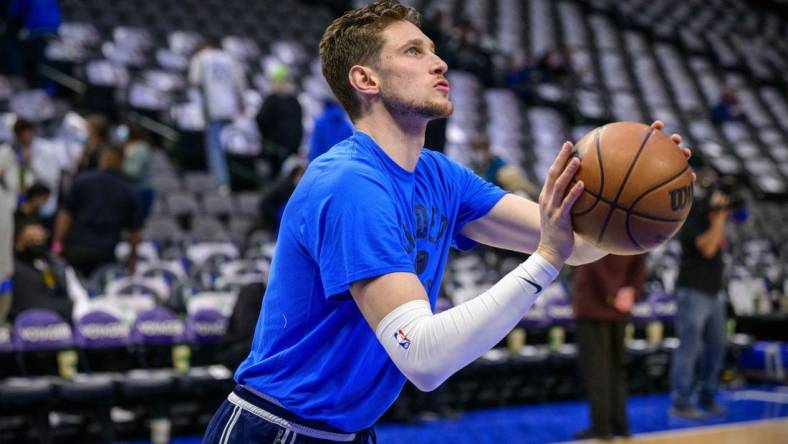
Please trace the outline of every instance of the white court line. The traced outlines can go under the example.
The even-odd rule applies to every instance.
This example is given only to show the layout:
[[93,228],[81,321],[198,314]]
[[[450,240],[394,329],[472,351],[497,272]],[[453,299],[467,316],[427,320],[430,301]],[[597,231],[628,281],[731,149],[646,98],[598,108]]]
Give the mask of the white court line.
[[784,404],[788,404],[788,392],[772,392],[749,390],[733,393],[729,398],[735,401],[744,400],[750,400],[767,402]]

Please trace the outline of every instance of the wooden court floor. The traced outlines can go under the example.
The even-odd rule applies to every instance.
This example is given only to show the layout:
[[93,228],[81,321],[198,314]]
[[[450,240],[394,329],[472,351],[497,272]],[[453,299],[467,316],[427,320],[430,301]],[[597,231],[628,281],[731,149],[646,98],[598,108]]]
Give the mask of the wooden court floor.
[[[719,425],[671,431],[642,434],[630,439],[621,439],[614,441],[641,444],[788,444],[788,419],[767,420]],[[597,442],[601,441],[588,440],[590,441],[576,441],[576,443]]]

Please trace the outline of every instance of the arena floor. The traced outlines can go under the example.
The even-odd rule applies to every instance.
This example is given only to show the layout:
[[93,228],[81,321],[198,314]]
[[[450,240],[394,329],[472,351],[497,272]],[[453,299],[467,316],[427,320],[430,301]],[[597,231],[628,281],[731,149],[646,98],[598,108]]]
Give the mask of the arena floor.
[[[579,401],[468,412],[456,420],[445,420],[409,425],[384,424],[376,427],[379,443],[429,443],[450,442],[454,444],[517,442],[528,443],[550,443],[571,441],[574,433],[588,427],[588,417],[587,404]],[[751,387],[745,390],[725,391],[721,393],[720,400],[727,410],[727,415],[702,422],[673,418],[668,415],[669,399],[666,394],[632,397],[629,402],[629,412],[632,430],[636,442],[675,442],[688,443],[700,441],[685,440],[690,436],[704,436],[719,429],[728,434],[736,434],[739,429],[746,430],[755,426],[751,421],[776,420],[783,438],[770,441],[750,439],[729,442],[768,443],[788,443],[788,386],[777,387]],[[727,442],[715,439],[702,442]]]
[[[669,400],[667,394],[631,397],[629,403],[629,412],[633,437],[630,442],[659,444],[668,443],[690,444],[712,442],[722,444],[734,443],[779,444],[788,442],[788,386],[753,386],[745,389],[721,391],[720,401],[728,411],[724,417],[715,417],[702,422],[673,418],[668,415]],[[587,404],[580,401],[567,402],[474,411],[466,412],[455,419],[421,420],[410,423],[386,423],[376,427],[378,442],[382,444],[407,444],[450,443],[454,444],[531,443],[536,444],[570,442],[574,433],[588,426]],[[172,444],[198,444],[200,437],[173,438]],[[148,444],[136,440],[133,444]]]

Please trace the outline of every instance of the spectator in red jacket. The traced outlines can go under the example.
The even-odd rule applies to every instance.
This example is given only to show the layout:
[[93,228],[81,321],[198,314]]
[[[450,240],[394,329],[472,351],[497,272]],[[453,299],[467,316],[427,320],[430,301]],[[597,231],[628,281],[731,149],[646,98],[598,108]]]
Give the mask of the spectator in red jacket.
[[624,365],[624,342],[626,326],[630,318],[633,305],[640,296],[645,279],[645,256],[621,256],[609,255],[593,263],[576,268],[574,276],[573,308],[577,322],[577,339],[580,368],[585,379],[591,414],[591,428],[576,434],[577,439],[597,438],[602,439],[611,439],[615,436],[630,436],[626,410],[627,396],[627,377]]

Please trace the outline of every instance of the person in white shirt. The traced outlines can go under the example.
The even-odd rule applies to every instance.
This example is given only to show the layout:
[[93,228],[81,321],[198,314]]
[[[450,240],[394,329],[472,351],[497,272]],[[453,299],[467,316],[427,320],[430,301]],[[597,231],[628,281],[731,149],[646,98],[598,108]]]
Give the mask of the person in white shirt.
[[14,272],[13,261],[13,244],[14,222],[13,216],[18,204],[24,199],[26,189],[35,182],[35,176],[30,167],[35,129],[32,123],[22,119],[18,119],[13,126],[14,139],[11,143],[0,145],[0,323],[4,322],[10,308],[12,288],[11,278]]
[[233,57],[230,53],[208,42],[200,46],[191,59],[189,73],[189,82],[200,90],[206,122],[205,135],[205,145],[207,162],[210,171],[223,190],[229,189],[230,180],[225,155],[221,144],[220,135],[224,126],[233,121],[242,111],[242,94],[246,87],[245,73],[242,67]]

